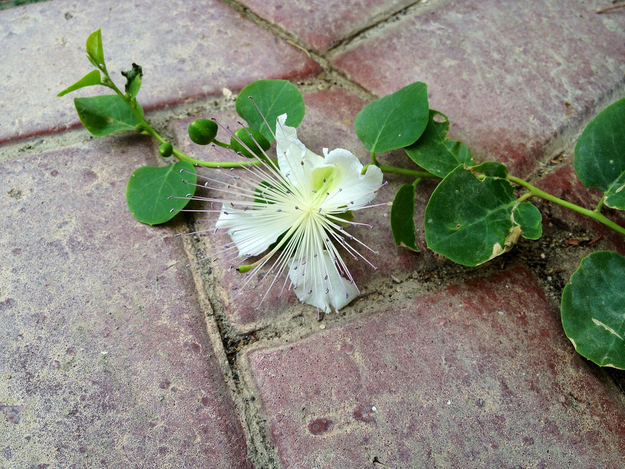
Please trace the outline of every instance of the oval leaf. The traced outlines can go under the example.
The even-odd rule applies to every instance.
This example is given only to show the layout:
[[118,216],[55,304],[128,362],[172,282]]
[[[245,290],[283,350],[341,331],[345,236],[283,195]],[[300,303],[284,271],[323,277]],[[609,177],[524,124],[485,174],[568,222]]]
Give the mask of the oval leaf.
[[136,126],[142,124],[123,99],[117,95],[103,95],[94,97],[80,98],[75,98],[74,103],[80,119],[89,132],[96,136],[101,137],[113,133],[123,131],[134,131]]
[[427,93],[427,86],[423,83],[417,82],[403,88],[396,92],[374,101],[363,108],[356,117],[354,124],[356,134],[368,150],[375,153],[380,153],[396,149],[403,148],[412,144],[421,136],[427,125],[429,116],[429,109]]
[[[299,89],[291,83],[285,80],[260,80],[252,83],[244,88],[239,94],[236,101],[236,110],[239,116],[246,120],[249,126],[259,132],[270,142],[274,141],[274,136],[277,117],[286,113],[288,117],[286,124],[293,127],[297,127],[303,119],[305,112],[305,105]],[[254,101],[262,113],[262,116],[256,107]],[[272,128],[267,128],[266,120]]]
[[416,245],[416,240],[414,219],[415,199],[415,187],[411,184],[406,184],[401,186],[396,195],[392,204],[390,218],[392,234],[396,245],[405,247],[415,251],[419,251]]
[[104,58],[101,32],[100,28],[89,36],[86,42],[86,49],[88,57],[93,65],[99,68],[104,65]]
[[532,239],[540,233],[541,216],[539,211],[527,203],[519,204],[513,194],[513,187],[506,178],[507,168],[502,163],[489,162],[469,168],[460,166],[446,176],[433,192],[425,211],[425,233],[428,247],[457,263],[469,266],[476,266],[504,253],[511,249],[521,235]]
[[405,150],[409,156],[415,163],[431,173],[443,178],[450,172],[460,165],[473,166],[475,163],[467,146],[461,142],[446,138],[449,126],[449,120],[445,115],[437,111],[430,110],[428,123],[423,133],[415,143],[405,148]]
[[623,313],[623,304],[625,304],[625,257],[610,251],[599,251],[591,254],[583,259],[577,271],[572,275],[570,283],[564,287],[561,306],[561,318],[566,335],[570,339],[578,353],[600,366],[609,366],[625,370],[625,317]]
[[102,84],[100,72],[97,70],[93,70],[78,81],[74,84],[57,94],[57,98],[65,95],[80,88]]
[[625,209],[625,97],[600,112],[587,126],[576,144],[574,165],[578,178],[587,188],[599,190],[606,196],[605,205],[622,210]]
[[[193,165],[179,160],[176,164],[164,167],[143,166],[134,171],[127,184],[126,197],[129,210],[138,221],[151,225],[167,222],[176,215],[177,211],[185,207],[189,201],[183,198],[194,193],[197,179]],[[181,173],[181,169],[194,174]],[[184,197],[181,199],[167,198],[171,197]],[[185,184],[182,180],[186,180],[189,184]]]

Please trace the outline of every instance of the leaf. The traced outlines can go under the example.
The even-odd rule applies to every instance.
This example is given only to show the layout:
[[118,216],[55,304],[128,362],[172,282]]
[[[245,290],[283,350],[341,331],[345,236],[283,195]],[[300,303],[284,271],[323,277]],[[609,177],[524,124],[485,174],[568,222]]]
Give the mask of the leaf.
[[523,231],[522,236],[527,239],[537,240],[542,236],[542,216],[537,207],[530,203],[522,203],[517,205],[513,211],[513,216],[514,222],[519,224],[522,228]]
[[427,125],[429,116],[429,109],[427,93],[427,86],[423,83],[417,82],[403,88],[398,91],[370,103],[361,110],[356,117],[354,124],[356,134],[368,150],[375,153],[380,153],[408,146],[414,143],[421,136]]
[[85,87],[97,85],[102,85],[100,72],[97,70],[93,70],[86,75],[78,81],[69,87],[57,94],[57,98],[63,96],[71,92],[79,89]]
[[625,156],[625,97],[609,106],[597,115],[586,127],[576,144],[574,166],[578,177],[585,187],[601,191],[605,196],[605,206],[625,210]]
[[577,271],[572,275],[571,280],[564,288],[561,306],[562,323],[566,334],[573,344],[578,353],[600,366],[608,366],[625,370],[625,317],[623,313],[623,304],[625,304],[625,257],[617,253],[609,251],[600,251],[591,254],[583,259]]
[[[449,126],[449,120],[445,115],[437,111],[430,110],[428,123],[423,133],[415,143],[405,148],[405,150],[409,156],[415,163],[431,173],[443,178],[459,165],[473,166],[475,163],[467,146],[461,142],[446,138]],[[444,120],[439,121],[440,117]]]
[[[184,197],[194,193],[197,179],[193,165],[184,161],[180,161],[172,165],[162,167],[144,166],[135,170],[128,181],[126,193],[126,198],[129,210],[138,221],[151,225],[160,224],[168,221],[176,215],[176,211],[185,207],[190,200],[169,198],[167,197]],[[194,174],[181,173],[181,169]],[[182,180],[186,180],[189,184],[185,184]]]
[[425,211],[425,233],[428,247],[457,263],[469,266],[476,266],[506,252],[513,247],[521,235],[527,238],[534,239],[541,234],[541,216],[539,211],[529,203],[520,203],[515,199],[512,186],[506,178],[508,171],[504,164],[493,162],[489,162],[468,168],[459,166],[445,177],[432,194]]
[[125,89],[127,96],[131,98],[135,98],[139,91],[142,83],[142,78],[143,74],[141,66],[134,63],[132,63],[132,69],[128,71],[122,71],[121,74],[125,77],[127,81],[125,85]]
[[[140,124],[139,120],[132,111],[123,99],[117,95],[103,95],[94,97],[80,98],[75,98],[74,103],[80,119],[84,126],[94,135],[100,137],[113,133],[123,131],[134,131],[136,126]],[[140,106],[139,111],[143,114]]]
[[395,196],[391,209],[390,221],[393,237],[396,245],[405,247],[414,251],[419,251],[416,245],[416,240],[414,219],[415,199],[415,187],[411,184],[404,184],[400,188]]
[[[297,127],[303,119],[305,112],[305,105],[301,93],[295,85],[285,80],[258,80],[245,87],[239,94],[236,101],[236,110],[239,116],[246,120],[249,126],[259,132],[270,142],[274,141],[274,136],[277,117],[286,113],[288,116],[286,124],[293,127]],[[266,119],[272,129],[267,128]],[[254,103],[259,107],[262,116],[259,112]]]
[[86,42],[86,49],[88,57],[93,65],[99,68],[105,65],[103,50],[102,38],[100,28],[89,36]]

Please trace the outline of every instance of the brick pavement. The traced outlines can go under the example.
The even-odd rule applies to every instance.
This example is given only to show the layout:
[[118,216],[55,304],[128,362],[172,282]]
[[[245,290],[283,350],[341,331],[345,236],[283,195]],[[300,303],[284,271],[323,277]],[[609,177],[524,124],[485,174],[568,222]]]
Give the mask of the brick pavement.
[[[151,141],[126,135],[89,140],[85,132],[66,132],[79,124],[69,98],[53,96],[89,70],[83,52],[85,37],[95,29],[103,29],[105,54],[111,70],[122,70],[135,60],[147,71],[140,98],[149,115],[157,109],[182,148],[208,159],[219,156],[189,144],[183,133],[189,119],[177,119],[189,108],[231,107],[221,88],[237,91],[257,78],[289,78],[303,89],[308,112],[298,134],[311,149],[346,147],[366,162],[367,154],[353,133],[353,119],[370,95],[382,96],[418,79],[427,82],[432,106],[450,116],[452,137],[466,141],[478,159],[495,159],[572,201],[592,202],[572,177],[570,163],[574,141],[595,112],[624,94],[625,9],[596,16],[604,1],[545,0],[540,6],[497,1],[359,2],[217,2],[73,2],[57,0],[0,10],[3,49],[0,86],[0,213],[0,353],[0,467],[345,468],[380,467],[623,467],[625,399],[608,374],[577,356],[561,330],[553,278],[566,279],[570,272],[557,272],[562,256],[580,256],[590,248],[561,250],[536,263],[524,253],[542,254],[540,242],[526,243],[494,264],[471,270],[459,268],[426,251],[421,216],[432,185],[419,186],[417,198],[418,255],[393,246],[383,207],[361,212],[359,221],[373,222],[374,228],[355,231],[378,251],[375,273],[362,263],[350,265],[364,296],[317,324],[315,309],[288,299],[271,298],[257,310],[258,294],[247,291],[235,299],[232,273],[181,268],[201,245],[171,237],[189,228],[182,216],[158,228],[138,224],[127,211],[123,195],[128,175],[140,164],[163,164]],[[600,228],[542,203],[546,234],[553,242],[581,230],[603,235]],[[378,200],[387,201],[404,179],[393,175]],[[45,154],[34,150],[36,136],[56,135]],[[611,234],[594,247],[623,249],[622,239]],[[234,120],[229,109],[215,113],[225,124]],[[380,157],[401,164],[401,152]]]

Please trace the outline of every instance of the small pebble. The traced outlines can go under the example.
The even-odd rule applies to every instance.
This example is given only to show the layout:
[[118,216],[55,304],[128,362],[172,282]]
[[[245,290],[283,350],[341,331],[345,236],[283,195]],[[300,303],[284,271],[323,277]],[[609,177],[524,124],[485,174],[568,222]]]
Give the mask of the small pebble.
[[319,326],[322,330],[326,328],[327,327],[323,324]]

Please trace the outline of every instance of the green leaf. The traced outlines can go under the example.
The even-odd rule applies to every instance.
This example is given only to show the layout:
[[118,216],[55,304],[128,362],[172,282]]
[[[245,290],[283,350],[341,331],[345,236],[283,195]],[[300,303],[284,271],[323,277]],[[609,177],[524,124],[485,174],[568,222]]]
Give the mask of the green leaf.
[[[260,80],[252,83],[244,88],[239,94],[236,101],[236,110],[239,116],[246,120],[249,126],[259,132],[270,142],[274,141],[274,136],[277,117],[286,113],[288,116],[286,124],[293,127],[297,127],[303,119],[305,112],[305,106],[301,93],[295,85],[285,80]],[[265,119],[261,115],[256,107],[255,102]],[[265,118],[271,129],[267,128]]]
[[[185,207],[189,201],[185,197],[194,193],[197,179],[193,165],[184,161],[180,161],[175,164],[164,167],[143,166],[135,170],[128,181],[126,193],[126,198],[129,210],[138,221],[151,225],[160,224],[168,221],[176,215],[176,211]],[[181,173],[181,169],[194,174]],[[182,199],[168,198],[170,197],[184,197]],[[189,183],[185,184],[183,180]]]
[[143,74],[141,66],[134,63],[132,63],[132,69],[128,71],[122,71],[121,74],[125,77],[127,81],[125,85],[125,89],[126,95],[132,99],[135,98],[139,91],[142,83],[142,78]]
[[88,57],[93,65],[99,68],[105,65],[103,50],[102,38],[100,28],[89,36],[86,42],[86,49]]
[[[86,128],[94,135],[100,137],[113,133],[123,131],[135,131],[136,126],[141,124],[139,120],[132,111],[123,99],[117,95],[104,95],[92,97],[74,99],[75,106],[81,121]],[[139,106],[139,111],[144,114]]]
[[570,339],[578,353],[600,366],[608,366],[625,370],[625,316],[622,311],[625,300],[625,257],[617,253],[609,251],[599,251],[591,254],[583,259],[577,271],[572,275],[571,280],[564,288],[561,306],[561,318],[566,335]]
[[97,70],[93,70],[86,75],[78,81],[69,87],[57,94],[57,98],[63,96],[71,92],[79,89],[85,87],[97,85],[102,85],[100,72]]
[[585,187],[601,191],[605,196],[605,206],[625,210],[625,97],[608,107],[598,114],[587,126],[576,144],[574,166],[578,177]]
[[416,240],[414,219],[415,199],[415,187],[411,184],[402,185],[395,196],[391,209],[390,220],[391,228],[394,239],[396,245],[405,247],[414,251],[419,251],[416,245]]
[[468,168],[460,166],[447,175],[432,194],[425,211],[425,233],[428,247],[457,263],[469,266],[475,266],[485,262],[511,249],[521,235],[534,240],[541,232],[541,213],[529,203],[520,203],[515,199],[512,186],[506,178],[507,168],[502,163],[488,162]]
[[417,82],[403,88],[396,92],[374,101],[363,108],[356,117],[354,124],[355,130],[357,135],[369,151],[376,153],[380,153],[412,145],[422,134],[427,125],[429,116],[429,109],[427,93],[427,86],[423,83]]
[[415,143],[405,148],[405,150],[411,159],[418,165],[430,172],[442,178],[452,171],[459,165],[473,166],[475,163],[467,146],[461,142],[446,138],[449,126],[449,120],[445,115],[437,111],[430,110],[428,123],[423,133]]
[[537,207],[530,203],[525,202],[517,205],[513,210],[512,215],[514,219],[514,222],[519,224],[521,228],[523,238],[535,240],[542,236],[542,216]]

